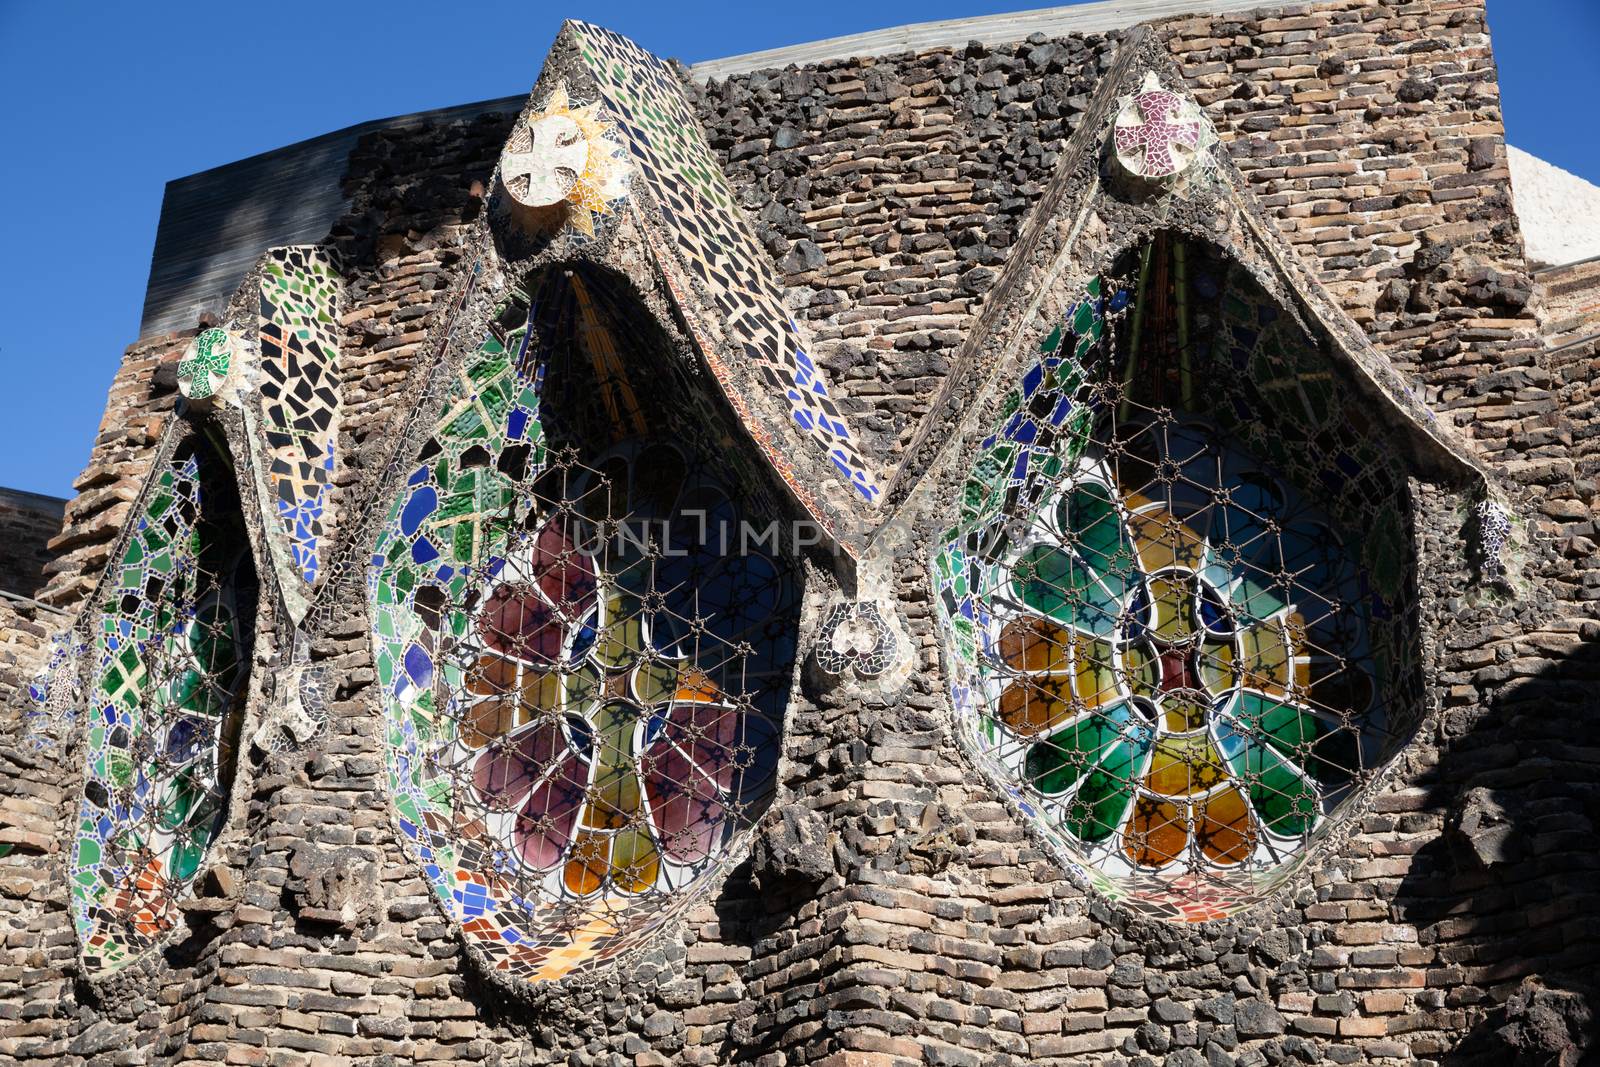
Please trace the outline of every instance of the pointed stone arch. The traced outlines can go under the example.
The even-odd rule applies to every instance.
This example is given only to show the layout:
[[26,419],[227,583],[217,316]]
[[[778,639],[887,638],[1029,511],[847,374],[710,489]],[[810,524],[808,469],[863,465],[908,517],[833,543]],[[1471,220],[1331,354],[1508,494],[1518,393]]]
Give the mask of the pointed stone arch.
[[331,254],[317,245],[275,247],[263,254],[234,294],[220,324],[203,330],[190,344],[176,368],[180,394],[194,411],[213,413],[236,434],[251,473],[251,511],[259,513],[281,598],[292,619],[299,621],[323,584],[334,538],[334,499],[343,393],[339,363],[342,280]]
[[970,447],[986,432],[970,418],[975,401],[1027,356],[1027,349],[1077,303],[1084,280],[1107,268],[1114,257],[1164,229],[1215,245],[1247,271],[1289,313],[1301,320],[1317,343],[1371,402],[1371,414],[1405,445],[1411,470],[1423,477],[1457,487],[1486,485],[1481,463],[1470,444],[1435,416],[1361,330],[1338,306],[1256,204],[1249,185],[1212,135],[1200,137],[1206,148],[1177,173],[1149,179],[1128,173],[1115,158],[1117,121],[1154,77],[1158,87],[1182,86],[1156,31],[1142,26],[1130,33],[1064,150],[1061,163],[1008,258],[979,319],[953,361],[953,368],[886,493],[883,528],[894,525],[894,518],[948,453]]
[[[706,140],[677,76],[667,64],[614,32],[580,22],[567,22],[547,58],[541,79],[501,158],[496,181],[498,218],[546,247],[580,248],[592,241],[605,245],[626,227],[665,284],[665,292],[696,352],[738,417],[739,424],[794,498],[848,555],[859,551],[865,522],[882,499],[878,461],[865,453],[829,389],[826,372],[808,355],[809,340],[788,310],[782,286]],[[591,144],[588,169],[573,170],[575,141]],[[544,203],[565,188],[561,204]]]
[[434,376],[372,509],[377,522],[368,571],[368,596],[392,801],[401,837],[473,953],[492,973],[515,984],[560,980],[636,950],[719,880],[771,799],[798,649],[802,584],[787,494],[775,487],[757,449],[739,446],[738,422],[700,371],[688,340],[659,309],[662,299],[625,268],[625,249],[614,256],[504,265],[499,297],[475,297]]
[[[1412,485],[1419,480],[1478,494],[1486,483],[1471,449],[1427,410],[1264,220],[1194,106],[1181,93],[1155,38],[1141,30],[1123,46],[888,495],[889,528],[925,530],[956,732],[969,756],[1078,879],[1141,915],[1188,922],[1226,917],[1271,897],[1335,841],[1423,718]],[[1146,154],[1176,137],[1186,150]]]
[[92,979],[107,978],[169,941],[183,927],[179,904],[213,859],[212,848],[234,817],[243,736],[253,688],[256,636],[262,615],[276,612],[256,532],[249,527],[240,474],[216,424],[207,419],[179,419],[169,428],[104,575],[80,618],[82,734],[78,740],[82,778],[73,843],[65,862],[69,907],[80,944],[83,972]]

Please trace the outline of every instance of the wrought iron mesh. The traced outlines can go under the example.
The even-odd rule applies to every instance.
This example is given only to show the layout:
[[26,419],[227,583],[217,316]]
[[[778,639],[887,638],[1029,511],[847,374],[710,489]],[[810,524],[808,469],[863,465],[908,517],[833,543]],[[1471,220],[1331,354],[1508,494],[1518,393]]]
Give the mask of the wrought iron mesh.
[[640,943],[719,871],[770,798],[794,662],[799,589],[781,526],[757,524],[771,498],[755,476],[729,454],[720,418],[683,375],[641,306],[618,296],[614,282],[594,272],[554,270],[508,299],[425,439],[374,559],[372,590],[380,672],[390,724],[391,777],[402,826],[442,897],[495,967],[527,980],[551,980]]
[[91,633],[86,773],[71,871],[73,915],[89,971],[116,970],[156,943],[178,920],[177,904],[196,877],[225,818],[235,764],[256,610],[257,581],[230,463],[205,438],[193,434],[177,445],[150,484],[104,584]]
[[1204,920],[1245,906],[1282,884],[1354,792],[1397,749],[1416,705],[1405,478],[1303,328],[1241,270],[1205,249],[1163,237],[1091,284],[1024,376],[968,480],[958,522],[935,560],[963,734],[980,759],[1072,862],[1107,893],[1160,917]]

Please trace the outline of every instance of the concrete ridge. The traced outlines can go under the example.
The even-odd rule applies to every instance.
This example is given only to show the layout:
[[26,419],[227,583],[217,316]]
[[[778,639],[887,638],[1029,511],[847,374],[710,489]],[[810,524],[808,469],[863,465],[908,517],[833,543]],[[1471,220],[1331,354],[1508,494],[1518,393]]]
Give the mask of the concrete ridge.
[[839,59],[925,51],[942,47],[957,47],[975,39],[991,45],[1023,40],[1035,32],[1054,37],[1122,29],[1147,21],[1186,15],[1208,15],[1285,6],[1256,0],[1102,0],[1093,3],[905,25],[699,62],[689,68],[693,78],[703,81],[793,64],[804,65]]
[[63,514],[68,500],[50,495],[24,490],[0,487],[0,503],[8,503],[22,509],[59,516]]

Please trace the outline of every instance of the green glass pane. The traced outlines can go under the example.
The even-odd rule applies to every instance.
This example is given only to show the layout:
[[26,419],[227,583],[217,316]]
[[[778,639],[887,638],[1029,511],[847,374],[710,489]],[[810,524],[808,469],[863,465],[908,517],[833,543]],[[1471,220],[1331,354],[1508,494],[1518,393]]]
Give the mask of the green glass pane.
[[1133,563],[1133,555],[1109,490],[1095,483],[1085,483],[1076,488],[1064,498],[1058,508],[1060,526],[1073,537],[1080,557],[1096,574],[1119,603],[1123,601],[1137,576]]
[[158,824],[165,830],[174,831],[188,820],[190,813],[204,792],[196,785],[191,771],[185,770],[173,780],[162,799],[161,806],[157,816]]
[[170,693],[170,701],[174,708],[197,713],[208,713],[210,705],[205,689],[205,680],[199,672],[188,669],[172,682]]
[[1035,545],[1026,550],[1013,569],[1013,588],[1016,596],[1030,608],[1053,619],[1103,637],[1112,635],[1116,627],[1119,604],[1083,563],[1054,545]]
[[1247,691],[1239,694],[1235,712],[1240,726],[1246,731],[1271,745],[1285,756],[1298,762],[1303,761],[1311,746],[1322,733],[1321,723],[1310,712],[1293,704],[1282,702],[1266,696]]
[[173,846],[168,858],[168,866],[169,878],[179,881],[186,881],[194,876],[198,871],[204,851],[203,847],[191,841],[181,841]]
[[1314,826],[1320,807],[1315,788],[1267,745],[1252,740],[1247,742],[1242,757],[1230,761],[1235,777],[1244,779],[1247,784],[1250,801],[1262,823],[1272,832],[1289,837],[1303,836]]
[[199,612],[190,637],[190,648],[197,662],[203,669],[218,675],[229,675],[237,664],[238,652],[234,634],[234,620],[228,608],[219,603],[213,603]]
[[1047,795],[1056,795],[1066,791],[1092,768],[1109,758],[1113,749],[1128,735],[1132,713],[1126,704],[1116,704],[1086,716],[1032,745],[1025,758],[1025,777],[1038,791]]
[[[1099,843],[1112,835],[1120,824],[1132,799],[1133,790],[1131,781],[1102,769],[1097,769],[1087,777],[1074,799],[1068,806],[1063,822],[1068,831],[1081,840],[1090,843]],[[1119,749],[1130,747],[1123,744]]]

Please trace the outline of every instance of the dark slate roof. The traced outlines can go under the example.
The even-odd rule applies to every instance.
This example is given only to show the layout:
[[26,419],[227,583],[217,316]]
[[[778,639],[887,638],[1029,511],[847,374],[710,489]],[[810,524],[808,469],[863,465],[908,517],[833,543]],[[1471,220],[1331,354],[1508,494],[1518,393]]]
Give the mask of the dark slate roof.
[[341,185],[351,152],[363,136],[375,132],[471,119],[483,114],[516,112],[526,100],[516,96],[370,121],[169,182],[163,200],[141,320],[141,337],[193,328],[200,311],[220,311],[261,253],[274,246],[321,242],[348,205]]
[[60,518],[63,514],[67,502],[65,499],[18,489],[0,488],[0,504],[18,510],[38,513]]

